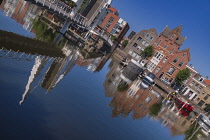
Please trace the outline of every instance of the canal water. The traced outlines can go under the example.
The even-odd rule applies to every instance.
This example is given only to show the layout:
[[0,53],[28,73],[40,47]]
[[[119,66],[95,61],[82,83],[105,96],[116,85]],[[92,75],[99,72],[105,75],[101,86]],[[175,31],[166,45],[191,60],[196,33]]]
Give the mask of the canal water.
[[[114,118],[110,104],[114,97],[107,97],[104,84],[107,75],[110,69],[109,65],[112,60],[108,60],[101,70],[95,72],[94,64],[96,63],[96,59],[92,59],[87,61],[80,61],[80,56],[77,49],[73,48],[70,52],[68,59],[56,58],[34,55],[28,56],[28,54],[17,53],[6,50],[0,52],[0,108],[1,112],[0,119],[0,139],[3,140],[74,140],[141,140],[180,140],[184,139],[184,135],[172,136],[170,129],[163,126],[159,120],[155,120],[148,116],[134,120],[131,114],[126,117],[119,116]],[[0,11],[0,29],[26,36],[35,37],[34,33],[28,31],[23,28],[21,24],[17,23],[14,19],[7,17],[5,13]],[[0,45],[0,49],[5,46]]]

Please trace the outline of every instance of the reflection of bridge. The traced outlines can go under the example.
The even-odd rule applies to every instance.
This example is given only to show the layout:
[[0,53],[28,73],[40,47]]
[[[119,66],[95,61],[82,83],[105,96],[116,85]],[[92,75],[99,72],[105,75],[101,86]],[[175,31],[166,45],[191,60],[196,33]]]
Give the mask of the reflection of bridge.
[[25,1],[30,1],[38,5],[48,9],[48,10],[53,11],[53,13],[57,14],[61,16],[67,20],[71,20],[70,21],[80,25],[85,26],[87,25],[87,18],[83,17],[82,15],[77,12],[77,10],[70,8],[68,5],[62,4],[62,6],[60,1],[55,2],[48,0],[27,0]]
[[14,33],[0,30],[0,43],[4,48],[5,49],[10,50],[16,52],[22,52],[33,55],[43,55],[53,57],[65,57],[65,56],[60,48],[49,43],[45,42],[35,39],[30,38],[15,34]]
[[[71,23],[74,23],[79,25],[83,27],[84,28],[89,29],[88,35],[86,37],[93,34],[98,36],[100,38],[110,46],[113,46],[113,43],[109,35],[105,34],[104,32],[100,32],[95,29],[93,28],[95,27],[87,27],[89,26],[88,19],[77,12],[78,9],[74,8],[73,9],[71,8],[67,5],[59,1],[59,0],[55,2],[51,0],[26,0],[45,8],[49,11],[65,19],[66,20],[63,26],[59,32],[60,33],[56,38],[54,41],[55,44],[58,44],[63,36],[63,34],[65,34],[69,27]],[[75,36],[78,38],[79,42],[84,43],[84,38],[79,35],[80,36]],[[71,33],[74,35],[75,35],[75,33]],[[79,7],[78,4],[77,7]],[[81,2],[80,4],[82,4]]]

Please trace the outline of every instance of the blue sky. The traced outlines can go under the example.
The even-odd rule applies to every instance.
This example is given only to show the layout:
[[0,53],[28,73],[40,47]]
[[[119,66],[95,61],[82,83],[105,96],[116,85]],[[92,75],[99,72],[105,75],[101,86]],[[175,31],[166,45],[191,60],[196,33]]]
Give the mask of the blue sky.
[[121,17],[128,22],[130,26],[130,30],[128,31],[127,35],[133,30],[137,32],[143,30],[152,28],[156,28],[158,34],[163,30],[166,25],[171,29],[172,29],[182,24],[183,25],[182,36],[187,37],[187,38],[183,45],[180,49],[185,49],[191,47],[191,61],[188,63],[193,65],[197,71],[198,70],[203,76],[209,76],[210,80],[210,0],[166,0],[113,0],[112,6],[119,10],[120,16]]

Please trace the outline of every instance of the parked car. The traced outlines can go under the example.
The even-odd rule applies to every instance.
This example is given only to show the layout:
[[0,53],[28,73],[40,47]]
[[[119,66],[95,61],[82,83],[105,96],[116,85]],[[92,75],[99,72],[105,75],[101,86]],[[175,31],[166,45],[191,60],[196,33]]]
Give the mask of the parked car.
[[145,89],[154,84],[155,75],[152,73],[148,73],[143,79],[140,85],[140,88],[141,86],[144,90]]

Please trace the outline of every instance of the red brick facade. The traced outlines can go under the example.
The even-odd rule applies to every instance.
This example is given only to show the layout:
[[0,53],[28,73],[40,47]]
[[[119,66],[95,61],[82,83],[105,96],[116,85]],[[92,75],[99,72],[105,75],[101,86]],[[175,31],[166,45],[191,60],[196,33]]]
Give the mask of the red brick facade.
[[[131,91],[132,93],[132,88],[130,87],[129,89],[123,92],[117,92],[115,96],[109,105],[114,108],[113,109],[112,113],[113,117],[118,117],[118,115],[121,115],[123,117],[127,117],[133,110],[133,115],[132,115],[134,119],[137,119],[145,117],[148,113],[149,111],[149,107],[151,106],[159,100],[159,96],[158,98],[149,88],[145,90],[139,89],[137,91],[134,95],[130,95]],[[135,81],[133,84],[136,84]],[[132,84],[130,85],[132,86]]]
[[178,26],[178,27],[172,30],[166,27],[160,35],[156,41],[153,46],[155,50],[154,56],[150,59],[150,61],[147,66],[149,71],[153,73],[168,84],[171,84],[174,80],[177,73],[181,70],[185,68],[186,68],[186,64],[190,61],[190,50],[189,48],[185,50],[179,50],[183,43],[185,39],[185,38],[181,36],[182,26]]
[[[109,34],[111,31],[112,30],[119,19],[119,17],[113,13],[108,13],[107,15],[100,26],[101,27],[105,29]],[[113,20],[112,21],[109,19],[113,18]],[[106,26],[110,26],[107,28],[106,30]],[[108,25],[109,23],[110,20],[110,25]]]

